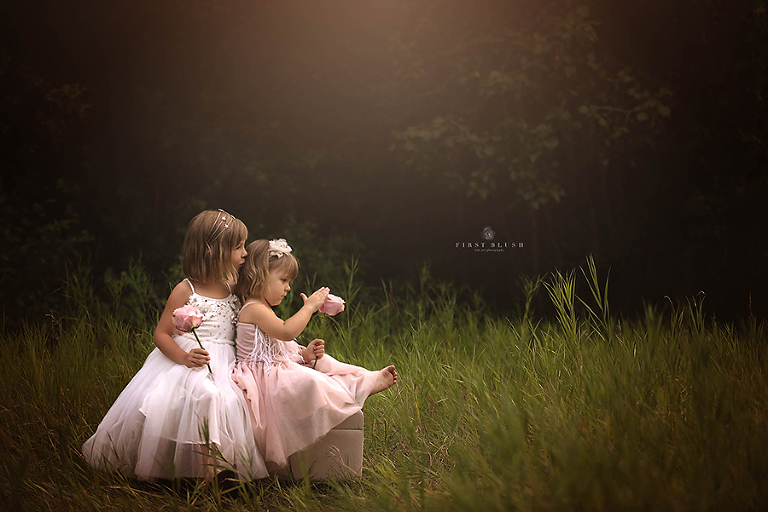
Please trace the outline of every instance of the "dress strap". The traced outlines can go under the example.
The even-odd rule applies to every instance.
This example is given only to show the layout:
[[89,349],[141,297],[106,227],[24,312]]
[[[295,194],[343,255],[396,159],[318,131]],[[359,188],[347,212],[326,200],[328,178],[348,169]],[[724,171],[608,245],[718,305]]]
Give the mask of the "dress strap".
[[184,282],[185,280],[189,285],[192,290],[193,295],[195,292],[196,294],[194,287],[191,282],[188,278],[184,278]]

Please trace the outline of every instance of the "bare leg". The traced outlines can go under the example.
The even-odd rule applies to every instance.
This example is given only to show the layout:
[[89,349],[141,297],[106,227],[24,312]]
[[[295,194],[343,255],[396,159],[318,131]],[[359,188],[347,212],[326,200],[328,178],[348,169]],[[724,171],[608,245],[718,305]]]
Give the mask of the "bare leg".
[[390,365],[379,371],[374,388],[372,394],[380,392],[387,389],[395,384],[397,380],[397,373],[394,365]]

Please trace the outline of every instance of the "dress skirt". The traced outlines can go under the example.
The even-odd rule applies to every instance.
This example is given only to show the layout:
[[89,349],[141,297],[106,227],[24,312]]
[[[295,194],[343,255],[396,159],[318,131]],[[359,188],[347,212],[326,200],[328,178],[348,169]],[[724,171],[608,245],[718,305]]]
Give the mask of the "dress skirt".
[[[210,341],[202,342],[211,359],[212,377],[207,367],[192,369],[172,361],[156,348],[148,356],[143,366],[121,393],[105,416],[94,434],[83,446],[83,453],[90,464],[104,470],[117,470],[127,476],[145,480],[208,477],[216,470],[228,469],[236,472],[241,479],[248,480],[267,476],[266,467],[255,445],[250,419],[242,393],[231,377],[235,356],[234,343],[228,340]],[[199,346],[191,334],[173,336],[177,343],[186,351]]]
[[[326,354],[318,360],[315,368],[300,363],[299,347],[296,343],[270,339],[271,343],[281,344],[280,350],[271,352],[280,354],[270,362],[241,360],[235,365],[233,379],[243,391],[249,406],[250,418],[257,446],[270,471],[287,468],[289,456],[310,446],[339,424],[362,408],[365,400],[373,391],[378,372],[340,362]],[[238,352],[253,342],[254,330],[261,331],[251,324],[238,323]],[[267,337],[262,335],[258,337],[265,342]]]

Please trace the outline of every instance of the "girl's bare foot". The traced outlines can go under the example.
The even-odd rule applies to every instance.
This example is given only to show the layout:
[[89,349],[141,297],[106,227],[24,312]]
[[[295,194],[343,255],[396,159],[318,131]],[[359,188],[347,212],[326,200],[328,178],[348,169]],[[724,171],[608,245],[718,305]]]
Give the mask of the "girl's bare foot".
[[372,394],[380,392],[387,389],[395,384],[397,380],[397,373],[394,365],[390,365],[379,371],[377,377],[375,385]]

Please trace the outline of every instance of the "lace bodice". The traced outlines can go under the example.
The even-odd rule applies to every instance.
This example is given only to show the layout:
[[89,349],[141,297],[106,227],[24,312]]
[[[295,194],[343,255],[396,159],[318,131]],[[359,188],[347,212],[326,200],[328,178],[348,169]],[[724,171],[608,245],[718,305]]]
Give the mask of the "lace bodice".
[[[193,291],[187,303],[196,307],[203,316],[202,324],[195,330],[201,342],[223,343],[231,345],[235,345],[235,326],[240,308],[240,301],[235,295],[231,294],[227,297],[221,299],[205,297],[196,293],[191,283],[187,280]],[[194,335],[190,333],[176,334],[194,340]]]

